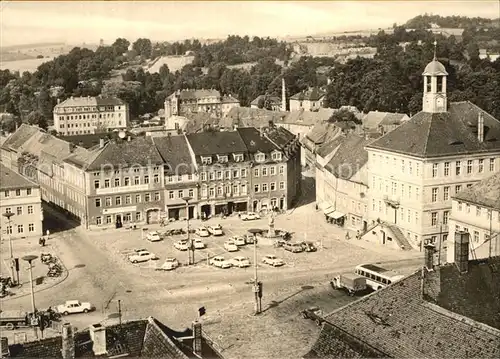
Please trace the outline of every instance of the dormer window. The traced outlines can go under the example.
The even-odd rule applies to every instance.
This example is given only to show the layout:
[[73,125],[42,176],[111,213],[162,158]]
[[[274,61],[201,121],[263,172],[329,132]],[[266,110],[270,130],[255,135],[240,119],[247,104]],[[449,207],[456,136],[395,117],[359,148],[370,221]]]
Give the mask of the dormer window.
[[275,161],[281,161],[282,159],[282,153],[280,152],[273,152],[272,155],[272,159]]
[[257,153],[255,156],[255,160],[258,162],[264,162],[265,160],[265,154],[261,153]]
[[218,162],[221,163],[227,163],[228,161],[228,156],[226,155],[218,155]]
[[202,156],[201,159],[202,164],[207,165],[211,164],[212,162],[212,158],[209,156]]
[[233,154],[234,160],[236,162],[243,162],[244,158],[243,154]]

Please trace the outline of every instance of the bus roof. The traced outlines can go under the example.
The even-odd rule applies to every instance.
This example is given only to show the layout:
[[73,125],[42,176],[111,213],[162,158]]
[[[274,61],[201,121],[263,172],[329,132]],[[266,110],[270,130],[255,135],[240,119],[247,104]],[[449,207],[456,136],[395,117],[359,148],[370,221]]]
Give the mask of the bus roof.
[[389,272],[391,271],[382,267],[372,264],[364,264],[357,266],[360,267],[373,271],[380,273]]

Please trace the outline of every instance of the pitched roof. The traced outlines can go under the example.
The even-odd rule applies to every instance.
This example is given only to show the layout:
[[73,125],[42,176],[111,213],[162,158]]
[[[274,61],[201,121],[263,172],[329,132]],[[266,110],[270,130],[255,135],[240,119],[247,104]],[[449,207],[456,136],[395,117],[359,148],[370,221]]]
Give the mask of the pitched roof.
[[498,210],[500,210],[500,172],[499,172],[461,191],[452,197],[458,200],[469,202],[482,206]]
[[225,128],[233,128],[234,126],[241,127],[254,127],[259,128],[268,126],[270,121],[277,123],[285,116],[287,112],[276,111],[272,111],[264,109],[260,109],[244,107],[235,107],[230,109],[228,113],[219,121],[219,126]]
[[222,103],[238,103],[239,105],[240,101],[239,100],[231,95],[227,95],[222,97]]
[[101,138],[106,140],[107,141],[109,137],[108,138],[108,134],[82,134],[80,135],[64,136],[64,140],[78,146],[80,146],[87,149],[91,148],[99,144]]
[[181,175],[188,174],[192,174],[194,171],[193,165],[187,141],[184,135],[157,137],[152,138],[154,144],[162,157],[166,167],[167,174],[176,174]]
[[316,124],[307,134],[306,138],[313,142],[315,144],[319,144],[324,143],[337,136],[340,131],[339,127],[332,123],[326,122]]
[[221,132],[217,131],[209,131],[205,132],[196,133],[185,135],[193,151],[196,156],[207,156],[220,154],[241,153],[246,153],[247,149],[243,140],[237,131],[225,131]]
[[316,112],[310,111],[306,111],[302,109],[289,112],[282,120],[283,123],[295,124],[298,125],[313,126],[317,124],[328,120],[332,116],[335,111],[334,109],[322,108]]
[[387,113],[386,115],[380,123],[380,125],[398,125],[402,123],[405,119],[409,119],[409,118],[406,114],[396,113]]
[[[475,105],[467,101],[463,102],[451,103],[447,113],[434,113],[420,112],[404,123],[367,146],[370,148],[411,155],[424,158],[473,153],[483,153],[494,150],[500,150],[500,121],[496,119]],[[484,124],[484,141],[480,142],[477,137],[477,121],[480,113],[483,114]]]
[[11,134],[3,144],[2,148],[18,151],[24,143],[36,133],[42,131],[38,127],[32,126],[26,124],[22,124],[15,132]]
[[175,96],[179,96],[180,100],[191,100],[204,98],[211,97],[215,97],[220,98],[221,96],[220,92],[214,89],[185,89],[175,92],[168,97],[170,98]]
[[86,106],[106,106],[125,105],[125,102],[118,98],[114,97],[105,97],[101,96],[93,97],[73,97],[73,96],[65,100],[55,106],[56,108],[63,107]]
[[324,158],[325,157],[332,153],[335,149],[339,147],[346,138],[345,136],[340,135],[323,144],[321,144],[318,149],[317,147],[316,153],[320,156]]
[[286,129],[281,127],[276,127],[276,126],[271,128],[267,128],[265,132],[265,136],[269,139],[276,145],[280,148],[283,149],[287,146],[295,139],[296,139],[296,136]]
[[260,95],[258,96],[249,104],[257,106],[259,103],[260,99],[264,99],[265,101],[266,97],[271,103],[276,104],[281,104],[281,98],[280,98],[277,96],[272,96]]
[[237,131],[240,135],[244,142],[247,148],[249,153],[254,153],[258,152],[269,153],[273,151],[278,149],[276,145],[268,139],[265,135],[255,128],[249,128],[238,128]]
[[206,126],[215,127],[219,126],[220,119],[210,113],[206,112],[198,112],[194,113],[188,113],[184,116],[187,120],[183,129],[187,133],[194,133],[202,131]]
[[362,118],[362,123],[364,128],[369,129],[377,129],[379,125],[394,125],[399,124],[408,116],[405,114],[397,113],[381,112],[375,111],[371,111]]
[[311,101],[317,101],[324,97],[326,93],[322,90],[316,87],[312,87],[314,88],[309,88],[308,90],[295,94],[289,98],[292,100],[297,100],[302,101],[306,100]]
[[328,171],[336,176],[345,179],[351,179],[368,161],[368,153],[365,149],[365,146],[371,142],[372,140],[353,134],[348,134],[344,141],[340,145],[334,156],[331,159],[325,166]]
[[[343,357],[346,352],[345,345],[354,351],[351,357],[371,357],[375,353],[365,352],[369,348],[375,348],[384,357],[413,358],[493,358],[500,356],[500,332],[463,318],[423,299],[421,293],[421,270],[402,280],[362,298],[326,316],[328,324],[324,325],[320,339],[313,347],[313,354],[318,353],[315,358],[328,358]],[[465,288],[455,281],[450,284],[449,289],[454,291],[457,298],[462,298],[461,291]],[[340,346],[335,344],[341,339],[345,344]],[[495,285],[490,281],[489,285],[500,286],[500,279]],[[353,342],[362,343],[358,346],[352,345]],[[480,298],[477,292],[473,298]],[[449,266],[458,272],[455,266]],[[467,294],[473,294],[472,288]],[[481,293],[487,291],[486,287]]]
[[29,188],[38,187],[38,185],[25,177],[19,174],[0,163],[0,190],[14,189]]

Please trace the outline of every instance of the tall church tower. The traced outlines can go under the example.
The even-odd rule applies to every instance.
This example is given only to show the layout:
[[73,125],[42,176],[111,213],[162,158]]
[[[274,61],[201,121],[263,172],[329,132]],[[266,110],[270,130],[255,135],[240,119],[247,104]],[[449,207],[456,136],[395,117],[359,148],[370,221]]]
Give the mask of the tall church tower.
[[447,112],[447,93],[446,95],[447,77],[448,74],[443,64],[438,61],[437,62],[436,51],[437,42],[434,40],[434,58],[426,67],[422,75],[424,76],[423,107],[422,112],[437,113]]

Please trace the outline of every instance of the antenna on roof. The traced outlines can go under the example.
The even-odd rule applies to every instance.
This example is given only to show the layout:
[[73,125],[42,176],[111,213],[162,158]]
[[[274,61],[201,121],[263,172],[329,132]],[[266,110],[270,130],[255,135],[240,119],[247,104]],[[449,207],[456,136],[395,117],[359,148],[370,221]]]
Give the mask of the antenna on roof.
[[437,59],[436,52],[437,54],[437,42],[435,39],[433,43],[434,47],[434,56],[433,60],[436,61]]

